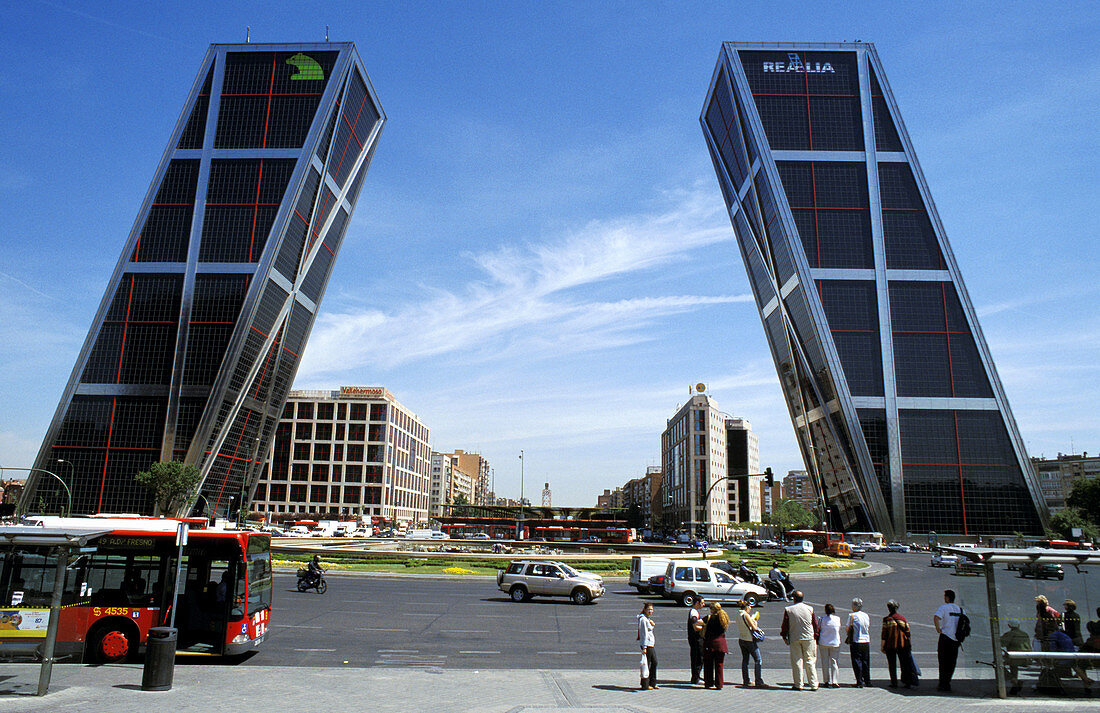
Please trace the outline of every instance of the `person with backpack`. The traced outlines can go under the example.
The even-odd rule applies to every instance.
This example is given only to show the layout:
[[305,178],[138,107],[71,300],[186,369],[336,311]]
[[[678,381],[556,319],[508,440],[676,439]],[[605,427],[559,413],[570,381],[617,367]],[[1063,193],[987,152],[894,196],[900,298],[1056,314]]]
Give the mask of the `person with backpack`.
[[950,692],[952,679],[957,663],[959,647],[969,633],[969,620],[955,601],[956,596],[953,590],[944,590],[944,603],[936,611],[933,618],[935,627],[939,635],[937,654],[939,673],[938,691]]

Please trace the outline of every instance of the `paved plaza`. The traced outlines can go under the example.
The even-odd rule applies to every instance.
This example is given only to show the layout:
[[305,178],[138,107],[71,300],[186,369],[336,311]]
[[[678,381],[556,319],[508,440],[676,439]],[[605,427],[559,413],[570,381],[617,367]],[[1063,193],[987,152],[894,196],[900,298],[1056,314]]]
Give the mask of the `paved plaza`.
[[[684,680],[663,680],[658,691],[639,691],[633,670],[460,670],[435,668],[412,660],[408,666],[362,669],[251,666],[177,665],[173,690],[162,692],[140,691],[141,664],[55,667],[50,695],[40,698],[34,696],[38,666],[21,664],[5,667],[0,686],[0,712],[28,713],[76,710],[97,713],[145,713],[151,710],[207,712],[221,710],[286,712],[291,711],[340,711],[460,713],[470,711],[507,713],[568,711],[637,712],[734,710],[743,713],[791,710],[887,713],[896,710],[908,713],[978,711],[1060,711],[1097,710],[1096,702],[1089,699],[993,699],[987,671],[966,669],[959,671],[952,694],[937,694],[934,681],[923,680],[919,691],[898,691],[879,686],[863,689],[849,688],[798,692],[779,687],[766,690],[747,690],[727,685],[721,692],[690,685]],[[790,669],[767,669],[764,678],[779,684],[790,682]]]

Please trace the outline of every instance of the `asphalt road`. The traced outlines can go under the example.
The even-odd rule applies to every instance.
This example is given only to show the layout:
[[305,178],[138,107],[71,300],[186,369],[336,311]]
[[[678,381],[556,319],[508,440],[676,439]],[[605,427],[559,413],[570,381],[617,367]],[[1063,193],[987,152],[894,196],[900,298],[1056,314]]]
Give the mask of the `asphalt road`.
[[[636,616],[643,600],[655,603],[659,657],[665,665],[682,668],[687,660],[686,609],[660,597],[641,597],[622,580],[608,580],[606,595],[592,604],[578,607],[565,599],[536,598],[526,603],[514,603],[488,579],[357,576],[333,574],[325,595],[297,592],[293,575],[276,574],[272,626],[260,651],[242,665],[342,667],[401,666],[470,669],[538,668],[577,669],[621,669],[637,663]],[[862,597],[876,633],[888,599],[897,598],[911,623],[917,663],[928,671],[935,668],[936,635],[931,619],[946,587],[956,589],[972,617],[984,614],[986,589],[984,577],[955,577],[950,570],[930,568],[927,553],[878,553],[871,557],[895,568],[893,573],[877,577],[793,580],[819,612],[826,601],[833,603],[844,620],[852,597]],[[997,578],[1001,606],[1012,616],[1027,616],[1035,594],[1044,593],[1058,606],[1067,595],[1077,598],[1085,620],[1100,601],[1089,601],[1086,577],[1070,571],[1065,582],[1019,580],[1011,572],[999,571]],[[769,636],[761,646],[766,669],[787,666],[788,651],[778,634],[782,618],[782,603],[761,604],[761,622]],[[976,624],[973,645],[977,657],[989,636]],[[872,667],[884,666],[884,657],[875,652]],[[740,656],[735,654],[729,663],[739,667]]]

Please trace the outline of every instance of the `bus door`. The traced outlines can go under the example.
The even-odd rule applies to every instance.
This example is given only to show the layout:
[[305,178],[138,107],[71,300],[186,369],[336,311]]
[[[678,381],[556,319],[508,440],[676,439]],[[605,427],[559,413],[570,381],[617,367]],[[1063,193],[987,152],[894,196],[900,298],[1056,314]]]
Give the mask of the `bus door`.
[[244,590],[240,546],[235,539],[212,539],[193,537],[185,550],[184,565],[186,572],[178,603],[176,624],[179,631],[180,648],[208,653],[223,653],[227,623],[244,615],[239,603]]

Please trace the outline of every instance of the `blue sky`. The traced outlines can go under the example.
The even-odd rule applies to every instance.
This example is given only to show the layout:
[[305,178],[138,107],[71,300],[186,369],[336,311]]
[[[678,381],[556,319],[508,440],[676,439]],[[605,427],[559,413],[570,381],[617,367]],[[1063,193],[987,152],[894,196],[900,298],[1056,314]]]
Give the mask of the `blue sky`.
[[1092,2],[1036,6],[1022,3],[428,2],[105,4],[31,0],[5,9],[8,66],[0,75],[0,231],[0,466],[30,466],[209,42],[242,42],[247,24],[254,42],[323,40],[355,41],[389,118],[296,380],[297,389],[385,384],[430,427],[434,449],[480,451],[492,462],[498,493],[519,496],[519,449],[526,451],[526,495],[551,482],[555,504],[593,504],[596,495],[660,463],[660,432],[696,382],[704,381],[723,410],[749,419],[760,437],[761,462],[781,473],[801,466],[791,426],[698,123],[699,112],[722,40],[875,41],[1030,453],[1099,451],[1100,268],[1095,226],[1100,95],[1100,8]]

